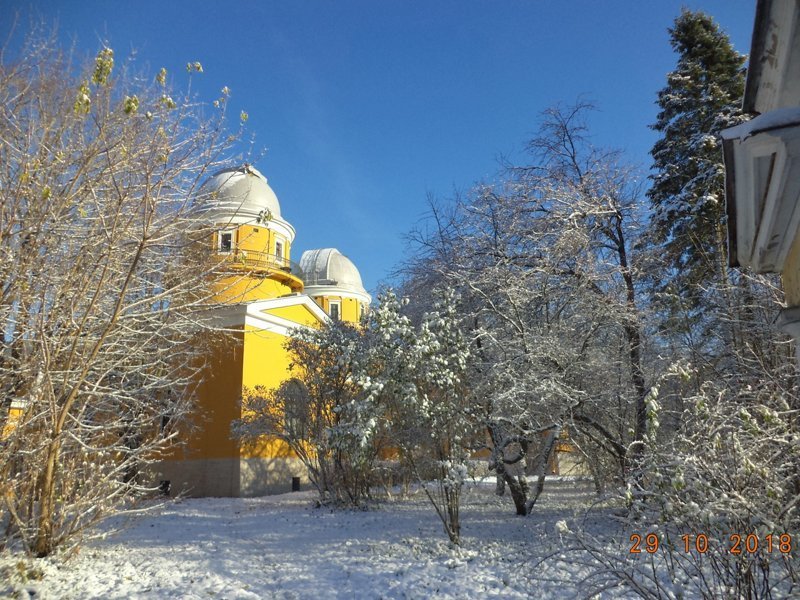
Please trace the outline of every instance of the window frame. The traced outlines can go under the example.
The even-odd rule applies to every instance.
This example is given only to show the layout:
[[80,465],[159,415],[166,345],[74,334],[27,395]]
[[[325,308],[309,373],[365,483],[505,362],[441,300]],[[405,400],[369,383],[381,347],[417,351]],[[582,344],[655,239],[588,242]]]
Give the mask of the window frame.
[[[342,304],[341,300],[329,300],[328,305],[328,314],[332,320],[341,321],[342,319]],[[333,309],[334,305],[336,308],[336,316],[333,315]]]
[[[230,254],[234,252],[235,248],[235,229],[228,229],[224,230],[219,230],[217,233],[217,249],[218,253],[223,254]],[[227,250],[223,246],[223,237],[230,236],[230,244]]]

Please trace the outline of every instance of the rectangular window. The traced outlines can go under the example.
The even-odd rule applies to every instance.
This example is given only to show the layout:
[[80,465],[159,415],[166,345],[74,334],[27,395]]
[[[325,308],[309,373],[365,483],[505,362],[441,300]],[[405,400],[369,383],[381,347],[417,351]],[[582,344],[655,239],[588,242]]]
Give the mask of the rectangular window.
[[341,316],[341,305],[340,301],[329,301],[329,314],[332,320],[340,320]]
[[232,249],[233,241],[233,231],[220,231],[218,234],[219,252],[224,253],[230,253]]
[[283,257],[283,244],[280,242],[276,241],[275,248],[275,253],[276,257],[279,261],[284,258]]

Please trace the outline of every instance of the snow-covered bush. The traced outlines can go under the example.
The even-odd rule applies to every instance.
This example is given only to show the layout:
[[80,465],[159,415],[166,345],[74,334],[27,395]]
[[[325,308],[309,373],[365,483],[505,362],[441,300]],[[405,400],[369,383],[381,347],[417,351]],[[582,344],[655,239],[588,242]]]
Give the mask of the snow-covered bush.
[[296,329],[286,345],[292,357],[291,372],[294,376],[275,390],[260,388],[246,391],[243,398],[243,418],[233,424],[234,436],[248,443],[256,443],[264,436],[271,436],[286,443],[307,469],[310,480],[319,492],[321,503],[343,505],[360,505],[368,498],[373,468],[380,449],[378,433],[380,423],[375,398],[365,393],[357,381],[364,371],[366,358],[364,332],[358,328],[341,321],[333,321],[318,329]]
[[[740,388],[705,381],[698,393],[686,399],[681,429],[671,440],[651,445],[643,488],[634,505],[636,518],[654,520],[668,525],[663,529],[664,566],[673,580],[681,582],[683,589],[694,597],[714,598],[729,595],[752,598],[776,597],[800,583],[795,539],[789,542],[800,526],[800,439],[797,426],[798,406],[796,391],[788,378],[779,373]],[[684,369],[683,374],[690,377],[695,373]]]
[[651,394],[648,403],[648,433],[640,480],[622,492],[629,510],[619,547],[611,550],[585,532],[572,533],[578,548],[591,556],[595,566],[588,580],[600,590],[625,584],[643,598],[780,598],[796,595],[800,581],[800,559],[797,554],[795,533],[800,525],[800,446],[797,427],[798,399],[790,364],[784,371],[764,375],[756,385],[696,381],[699,370],[677,363],[662,380],[663,387],[677,387],[673,380],[680,379],[686,390],[694,388],[697,392],[685,396],[678,430],[667,435],[658,435],[659,422],[669,416]]
[[469,350],[461,329],[461,319],[453,292],[440,292],[434,309],[424,314],[420,325],[415,327],[401,309],[403,304],[391,291],[381,295],[379,306],[373,311],[368,330],[372,340],[370,350],[371,378],[363,377],[360,381],[372,400],[380,398],[389,427],[391,443],[398,453],[400,460],[409,465],[434,507],[451,542],[458,544],[460,540],[459,508],[462,488],[467,475],[467,462],[474,433],[474,423],[469,410],[470,395],[465,384]]

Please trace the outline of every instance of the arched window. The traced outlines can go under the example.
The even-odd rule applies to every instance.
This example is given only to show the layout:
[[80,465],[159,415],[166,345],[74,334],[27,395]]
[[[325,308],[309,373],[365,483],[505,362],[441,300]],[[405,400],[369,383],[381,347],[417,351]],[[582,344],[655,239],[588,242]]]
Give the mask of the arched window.
[[293,439],[305,439],[309,422],[309,402],[308,391],[305,385],[299,379],[291,379],[282,384],[281,389],[281,396],[283,401],[284,415],[284,429],[286,434]]

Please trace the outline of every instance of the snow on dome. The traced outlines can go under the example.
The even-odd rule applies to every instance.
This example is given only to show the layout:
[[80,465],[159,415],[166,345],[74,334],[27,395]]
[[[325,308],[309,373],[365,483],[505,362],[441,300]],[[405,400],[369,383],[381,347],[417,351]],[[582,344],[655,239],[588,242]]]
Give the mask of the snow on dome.
[[314,293],[308,288],[328,288],[332,290],[348,291],[360,296],[370,298],[364,288],[359,271],[349,258],[344,255],[335,248],[325,248],[305,251],[300,259],[300,266],[306,286],[307,293]]
[[240,167],[224,169],[211,176],[200,188],[198,209],[207,217],[217,222],[228,222],[234,224],[248,223],[271,217],[280,219],[280,206],[277,197],[262,174],[252,166],[246,164]]

